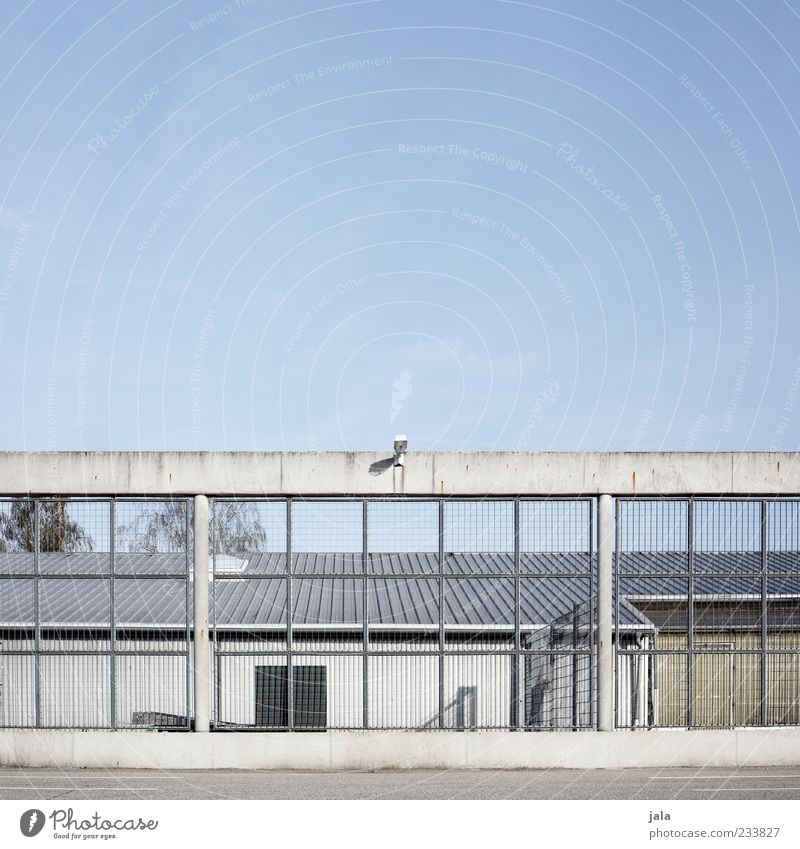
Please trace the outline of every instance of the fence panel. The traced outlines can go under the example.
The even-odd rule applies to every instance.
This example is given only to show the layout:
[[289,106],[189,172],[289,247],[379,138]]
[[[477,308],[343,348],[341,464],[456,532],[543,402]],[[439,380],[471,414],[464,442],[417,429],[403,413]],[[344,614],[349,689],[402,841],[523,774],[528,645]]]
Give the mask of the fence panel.
[[[798,722],[788,692],[797,692],[795,671],[800,653],[800,552],[800,502],[786,499],[689,498],[685,499],[620,499],[617,503],[615,634],[617,654],[617,727],[683,726],[700,728],[786,724]],[[648,709],[636,708],[645,701]]]
[[[590,726],[593,720],[594,569],[591,502],[538,499],[212,499],[210,561],[215,727],[353,728],[358,727],[467,728],[570,728]],[[0,722],[3,726],[188,729],[191,725],[191,596],[192,502],[187,499],[76,499],[51,497],[0,501]],[[534,655],[544,658],[550,673],[546,721],[531,692],[545,692]]]
[[[536,649],[551,653],[558,673],[548,729],[591,727],[594,711],[592,502],[503,499],[321,499],[287,498],[262,502],[214,501],[211,513],[213,569],[212,628],[215,657],[215,728],[263,727],[262,720],[292,731],[327,728],[545,728],[525,715],[525,690],[535,686],[522,653]],[[549,642],[541,647],[531,636],[536,629],[547,629]],[[316,706],[308,717],[297,700]],[[237,527],[235,534],[223,527],[231,520]]]
[[188,500],[88,499],[49,497],[0,500],[0,725],[48,728],[190,727],[189,646],[189,618],[190,508]]

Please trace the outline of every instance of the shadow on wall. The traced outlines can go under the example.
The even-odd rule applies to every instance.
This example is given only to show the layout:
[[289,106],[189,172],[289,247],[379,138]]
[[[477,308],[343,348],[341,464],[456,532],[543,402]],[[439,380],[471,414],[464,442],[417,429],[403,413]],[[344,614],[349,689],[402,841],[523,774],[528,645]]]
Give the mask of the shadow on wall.
[[369,468],[369,474],[372,476],[377,476],[382,474],[394,466],[394,457],[389,458],[372,463]]
[[[461,729],[476,729],[478,725],[477,708],[477,686],[462,686],[457,689],[454,699],[444,707],[445,727]],[[420,727],[426,729],[439,727],[439,717],[437,713]],[[453,722],[448,722],[449,717],[453,717]]]

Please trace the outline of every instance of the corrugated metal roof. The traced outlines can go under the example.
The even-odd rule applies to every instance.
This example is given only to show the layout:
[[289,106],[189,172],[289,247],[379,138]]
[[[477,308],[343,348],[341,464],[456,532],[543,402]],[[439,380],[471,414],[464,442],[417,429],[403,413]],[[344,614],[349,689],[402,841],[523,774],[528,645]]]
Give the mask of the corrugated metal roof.
[[[78,552],[70,554],[59,552],[40,552],[39,557],[39,572],[46,575],[57,574],[72,575],[77,574],[108,575],[111,567],[110,553],[104,552]],[[187,570],[187,557],[185,553],[114,553],[114,569],[117,574],[185,574]],[[0,553],[0,576],[11,574],[34,575],[34,554],[27,552]]]
[[[714,573],[718,574],[745,573],[757,573],[761,571],[761,551],[734,552],[694,551],[692,556],[694,573]],[[679,572],[688,570],[688,553],[677,551],[646,551],[628,552],[620,551],[619,556],[620,573]],[[800,551],[774,551],[767,554],[767,567],[768,571],[800,574]]]
[[[695,575],[693,579],[695,597],[702,596],[710,597],[727,596],[761,596],[761,576],[720,575]],[[685,596],[688,592],[688,577],[661,575],[657,576],[620,576],[620,593],[628,598],[659,596],[666,597]],[[800,575],[784,575],[767,577],[767,596],[800,596]]]
[[287,588],[285,580],[240,580],[222,581],[215,581],[212,590],[211,617],[216,611],[216,625],[279,625],[285,622],[285,611],[287,599]]
[[[400,577],[416,571],[433,576],[439,568],[435,554],[382,554],[369,557],[368,569],[377,576],[369,581],[369,618],[370,624],[407,627],[439,625],[438,578]],[[446,581],[444,620],[447,625],[481,628],[514,626],[513,558],[504,554],[448,554],[448,574],[468,576],[481,569],[491,576]],[[361,569],[361,554],[295,554],[292,608],[293,623],[305,626],[352,626],[363,622],[363,581],[359,578],[313,578],[322,571],[343,574]],[[286,556],[279,554],[251,555],[242,576],[264,576],[261,580],[218,575],[213,585],[217,625],[279,626],[285,622],[286,581],[269,579],[285,570]],[[521,618],[524,625],[545,625],[587,607],[589,580],[553,575],[557,572],[573,574],[587,570],[589,556],[569,553],[523,554],[523,568],[543,572],[542,576],[521,579]],[[184,626],[186,619],[186,580],[129,577],[115,582],[116,626]],[[109,621],[109,589],[107,581],[64,577],[40,581],[41,624],[100,625]],[[642,625],[648,622],[624,598],[681,597],[687,593],[687,578],[665,574],[670,563],[673,571],[682,569],[686,556],[676,552],[623,554],[625,565],[644,572],[645,565],[661,575],[621,575],[620,624]],[[731,596],[730,600],[760,595],[761,579],[731,573],[755,565],[754,553],[731,559],[716,553],[697,553],[704,572],[711,563],[719,575],[695,574],[695,597]],[[30,625],[34,617],[33,581],[24,579],[0,582],[0,624]],[[180,572],[185,566],[184,554],[117,554],[114,569],[121,574],[154,576]],[[67,573],[107,574],[108,565],[100,554],[41,554],[41,573],[55,576]],[[769,595],[800,596],[800,571],[767,580]],[[15,572],[32,575],[32,554],[0,554],[0,575]],[[778,562],[788,569],[800,564],[796,552],[782,552]],[[28,573],[20,565],[31,565]]]
[[[573,574],[590,572],[597,559],[581,552],[521,552],[520,571],[547,574],[560,573]],[[183,553],[115,553],[114,570],[119,574],[184,574],[188,557]],[[42,552],[39,556],[39,569],[42,574],[108,574],[110,570],[109,553],[79,552],[71,554]],[[371,574],[438,574],[438,555],[431,553],[387,553],[368,555],[366,559],[367,572]],[[670,573],[686,571],[688,567],[688,553],[676,551],[638,552],[619,552],[620,574]],[[723,574],[761,572],[761,552],[711,552],[695,551],[693,555],[694,573]],[[446,552],[444,569],[447,573],[468,575],[480,572],[500,575],[513,573],[513,556],[509,554]],[[302,553],[293,555],[294,572],[344,574],[362,571],[362,553]],[[281,553],[256,553],[246,555],[246,574],[286,574],[286,556]],[[34,575],[34,556],[28,552],[0,553],[0,576],[12,573]],[[768,571],[800,574],[800,552],[792,551],[768,552]]]
[[[438,555],[434,553],[412,553],[371,553],[364,559],[362,553],[302,553],[293,555],[293,572],[319,574],[319,573],[342,574],[366,572],[370,574],[389,575],[437,575],[439,570]],[[445,572],[449,574],[514,574],[514,562],[512,554],[445,552]],[[589,573],[592,561],[587,553],[520,553],[520,571],[542,573]],[[286,574],[286,558],[284,554],[248,554],[246,573],[271,574]],[[361,568],[365,561],[367,569]]]

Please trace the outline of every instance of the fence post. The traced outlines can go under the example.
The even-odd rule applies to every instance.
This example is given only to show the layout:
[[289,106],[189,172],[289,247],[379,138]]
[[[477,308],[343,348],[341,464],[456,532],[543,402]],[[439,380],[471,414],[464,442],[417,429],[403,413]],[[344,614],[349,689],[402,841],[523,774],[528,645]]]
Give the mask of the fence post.
[[612,543],[614,531],[613,502],[611,495],[603,494],[598,497],[598,551],[597,672],[598,731],[614,731],[614,665],[613,642],[613,554]]
[[194,609],[193,648],[194,665],[193,672],[194,702],[194,732],[208,732],[210,728],[210,651],[209,628],[209,557],[208,550],[209,528],[209,511],[208,498],[204,495],[196,495],[194,499],[194,524],[193,528],[194,550],[193,590]]

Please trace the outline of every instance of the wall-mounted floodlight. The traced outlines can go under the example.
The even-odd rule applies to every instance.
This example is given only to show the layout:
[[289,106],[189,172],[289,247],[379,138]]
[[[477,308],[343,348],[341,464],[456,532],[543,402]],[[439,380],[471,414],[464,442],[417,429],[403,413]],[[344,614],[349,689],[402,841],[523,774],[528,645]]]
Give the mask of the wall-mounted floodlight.
[[405,457],[407,450],[408,441],[406,435],[396,435],[394,441],[394,466],[405,466]]

